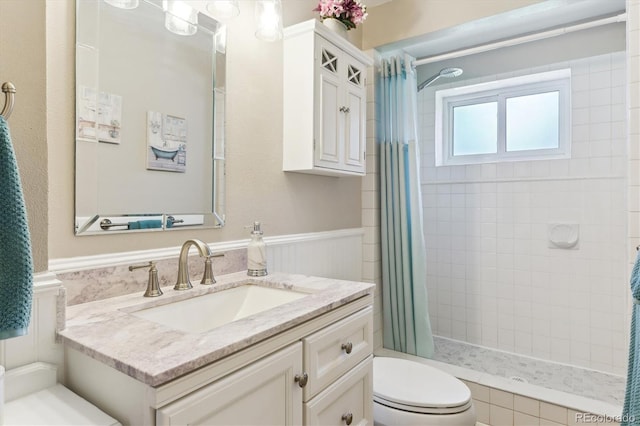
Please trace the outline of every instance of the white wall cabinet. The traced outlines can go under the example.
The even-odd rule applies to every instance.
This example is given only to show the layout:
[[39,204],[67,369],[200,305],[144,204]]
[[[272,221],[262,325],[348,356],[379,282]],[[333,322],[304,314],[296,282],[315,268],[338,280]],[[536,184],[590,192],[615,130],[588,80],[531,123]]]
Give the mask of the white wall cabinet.
[[372,296],[368,295],[227,357],[157,387],[151,387],[92,358],[71,348],[66,347],[65,360],[67,368],[66,383],[72,390],[98,406],[125,425],[254,425],[258,426],[313,425],[373,425],[372,369],[373,323]]
[[317,20],[310,20],[285,29],[283,70],[284,78],[283,107],[283,170],[337,176],[344,175],[364,175],[366,171],[366,68],[372,64],[372,60],[349,42],[329,30]]

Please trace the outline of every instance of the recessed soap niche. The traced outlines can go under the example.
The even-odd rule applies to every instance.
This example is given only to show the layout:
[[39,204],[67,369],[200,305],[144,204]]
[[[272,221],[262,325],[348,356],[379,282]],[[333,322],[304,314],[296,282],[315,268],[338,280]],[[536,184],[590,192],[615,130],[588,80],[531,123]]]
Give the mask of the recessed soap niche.
[[572,223],[553,223],[548,225],[548,248],[557,249],[579,249],[579,243],[580,225]]

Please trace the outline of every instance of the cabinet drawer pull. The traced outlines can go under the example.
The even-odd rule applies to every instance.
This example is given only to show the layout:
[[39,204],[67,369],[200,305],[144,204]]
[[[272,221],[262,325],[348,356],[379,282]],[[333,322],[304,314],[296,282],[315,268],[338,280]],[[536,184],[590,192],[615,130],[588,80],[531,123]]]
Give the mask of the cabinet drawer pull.
[[303,375],[295,375],[294,380],[294,381],[298,383],[299,387],[303,388],[307,385],[308,381],[308,374],[306,373],[301,374]]
[[351,413],[345,413],[347,414],[343,414],[341,419],[345,422],[347,426],[351,425],[351,424],[353,420],[353,414]]
[[344,343],[341,345],[341,349],[342,349],[348,354],[350,354],[352,352],[353,346],[352,342],[346,342],[348,343]]

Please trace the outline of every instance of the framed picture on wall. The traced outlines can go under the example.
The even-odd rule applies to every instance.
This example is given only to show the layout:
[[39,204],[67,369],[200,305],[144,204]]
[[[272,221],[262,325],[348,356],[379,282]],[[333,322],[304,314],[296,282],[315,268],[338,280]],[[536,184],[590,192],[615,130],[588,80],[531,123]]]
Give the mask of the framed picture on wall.
[[186,172],[187,138],[187,119],[148,110],[147,117],[147,169],[175,172]]
[[122,96],[104,92],[99,92],[97,100],[97,133],[99,142],[104,142],[117,144],[121,143],[122,102]]
[[97,139],[96,126],[97,114],[96,116],[97,106],[97,93],[95,88],[81,86],[78,88],[77,99],[77,137],[80,139],[95,141]]

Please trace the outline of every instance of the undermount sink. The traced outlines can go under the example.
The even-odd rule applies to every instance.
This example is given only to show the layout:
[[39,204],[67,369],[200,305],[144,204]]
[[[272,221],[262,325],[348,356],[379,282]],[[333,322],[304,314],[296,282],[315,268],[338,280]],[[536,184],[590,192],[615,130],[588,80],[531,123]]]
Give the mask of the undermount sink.
[[134,316],[148,320],[179,330],[190,333],[203,333],[225,324],[253,315],[304,297],[309,294],[285,289],[268,287],[250,284],[246,284],[205,295],[191,298],[137,311],[129,312]]

